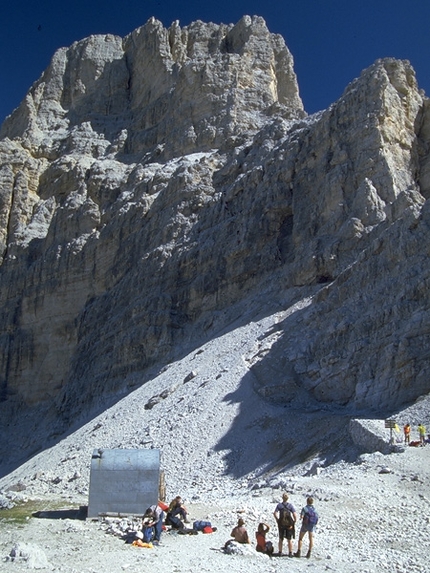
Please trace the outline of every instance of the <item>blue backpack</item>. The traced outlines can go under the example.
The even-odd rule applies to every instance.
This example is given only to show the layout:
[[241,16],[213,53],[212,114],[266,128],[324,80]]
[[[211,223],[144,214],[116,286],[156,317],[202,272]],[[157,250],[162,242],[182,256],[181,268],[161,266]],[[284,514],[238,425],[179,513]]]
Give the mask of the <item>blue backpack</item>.
[[304,514],[303,521],[305,525],[310,525],[315,526],[318,522],[318,515],[314,508],[311,506],[307,506]]
[[202,530],[206,527],[211,527],[211,522],[207,521],[197,520],[199,521],[194,521],[193,525],[193,529],[196,531],[204,531]]

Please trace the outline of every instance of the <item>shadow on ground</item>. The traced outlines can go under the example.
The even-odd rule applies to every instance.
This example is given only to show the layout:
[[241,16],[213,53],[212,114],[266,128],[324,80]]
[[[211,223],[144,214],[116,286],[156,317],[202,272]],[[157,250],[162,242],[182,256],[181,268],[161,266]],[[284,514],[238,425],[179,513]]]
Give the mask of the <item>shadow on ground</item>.
[[82,506],[77,509],[44,510],[32,513],[32,517],[50,519],[67,519],[84,520],[87,518],[88,508],[87,506]]
[[311,463],[317,459],[323,467],[342,459],[354,459],[359,453],[351,441],[348,429],[351,414],[327,411],[308,411],[295,408],[289,405],[274,405],[264,401],[254,390],[252,373],[248,373],[243,379],[239,389],[225,397],[227,401],[240,404],[240,410],[229,430],[216,446],[215,451],[224,452],[225,473],[237,478],[250,474],[259,475],[275,474],[301,464]]

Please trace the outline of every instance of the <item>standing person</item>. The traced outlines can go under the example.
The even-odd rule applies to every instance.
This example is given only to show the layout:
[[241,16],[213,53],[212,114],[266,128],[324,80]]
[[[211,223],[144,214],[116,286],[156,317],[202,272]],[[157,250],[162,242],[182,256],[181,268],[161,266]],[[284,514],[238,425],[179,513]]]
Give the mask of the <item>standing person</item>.
[[161,541],[162,526],[164,517],[164,512],[158,504],[149,507],[145,512],[142,522],[142,530],[149,527],[153,529],[153,544],[158,545]]
[[282,497],[282,502],[278,503],[273,514],[278,525],[279,537],[279,555],[282,555],[283,541],[284,537],[288,540],[289,557],[293,557],[293,543],[292,541],[295,537],[295,524],[297,520],[297,515],[294,507],[291,503],[287,503],[289,498],[287,493],[284,493]]
[[405,444],[409,444],[410,442],[410,436],[411,428],[410,423],[408,423],[404,425],[404,442]]
[[421,446],[425,446],[425,439],[426,429],[424,425],[422,424],[421,423],[418,427],[419,436],[420,440],[420,444]]
[[266,536],[271,527],[267,523],[262,522],[258,524],[258,529],[256,533],[256,538],[257,542],[256,549],[257,552],[261,552],[272,556],[274,550],[272,542],[266,540]]
[[315,528],[318,522],[319,518],[318,514],[315,509],[313,505],[314,501],[312,497],[308,497],[306,506],[302,508],[300,516],[302,520],[302,523],[299,535],[298,545],[297,552],[293,555],[300,558],[303,539],[306,533],[308,533],[309,539],[309,547],[305,558],[310,558],[313,546],[313,539]]

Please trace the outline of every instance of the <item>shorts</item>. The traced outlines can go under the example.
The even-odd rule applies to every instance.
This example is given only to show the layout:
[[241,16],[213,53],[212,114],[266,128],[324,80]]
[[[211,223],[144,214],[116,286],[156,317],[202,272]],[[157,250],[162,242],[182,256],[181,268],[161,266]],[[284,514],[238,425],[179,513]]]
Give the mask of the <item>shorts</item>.
[[290,528],[278,527],[279,535],[279,539],[284,539],[284,538],[288,540],[295,539],[295,528],[293,527]]
[[314,533],[316,525],[306,524],[302,524],[300,531],[300,533]]

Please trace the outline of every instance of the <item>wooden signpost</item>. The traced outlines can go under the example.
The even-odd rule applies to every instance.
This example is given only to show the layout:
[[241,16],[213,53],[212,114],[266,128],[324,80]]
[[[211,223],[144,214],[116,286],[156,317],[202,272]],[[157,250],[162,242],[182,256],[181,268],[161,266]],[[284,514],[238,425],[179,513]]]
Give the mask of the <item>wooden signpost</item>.
[[388,419],[389,420],[385,420],[385,428],[389,428],[390,430],[390,444],[392,444],[394,443],[393,434],[393,430],[397,425],[397,424],[396,420]]

